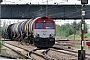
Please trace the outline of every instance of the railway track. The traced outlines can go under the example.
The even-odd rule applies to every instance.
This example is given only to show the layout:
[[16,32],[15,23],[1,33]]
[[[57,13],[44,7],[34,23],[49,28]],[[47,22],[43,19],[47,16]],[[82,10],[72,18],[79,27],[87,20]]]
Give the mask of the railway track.
[[[78,58],[78,50],[72,49],[68,49],[65,47],[63,47],[57,46],[56,45],[54,46],[49,50],[58,52],[63,53],[69,55],[74,56]],[[88,53],[87,52],[85,57],[86,59],[87,60],[89,59],[90,60],[90,54]]]
[[[64,46],[65,47],[58,45],[54,45],[52,48],[48,49],[40,49],[36,48],[32,50],[29,50],[23,47],[20,47],[13,44],[7,43],[5,44],[10,44],[10,45],[20,48],[18,49],[22,49],[27,52],[25,55],[26,57],[22,59],[28,58],[34,60],[46,60],[44,59],[49,60],[57,60],[57,58],[52,57],[47,54],[51,51],[53,51],[65,54],[70,55],[76,57],[77,60],[78,56],[78,50],[72,49],[73,48],[69,49]],[[90,58],[89,59],[90,55],[90,54],[86,53],[86,60],[89,60]],[[20,52],[19,50],[19,54],[21,54],[22,50]],[[18,52],[17,50],[15,51]],[[33,47],[34,47],[34,46],[33,45]],[[52,55],[53,55],[53,54],[52,53]]]
[[[33,58],[34,60],[38,60],[39,59],[40,60],[55,60],[55,59],[47,55],[47,51],[49,51],[49,49],[34,49],[34,50],[29,52],[28,55],[28,56]],[[38,51],[41,51],[41,53],[38,53]],[[38,55],[40,57],[37,57]],[[36,54],[37,56],[35,56]],[[33,55],[34,55],[34,56],[33,57]],[[38,58],[38,59],[37,59],[37,58]]]
[[4,43],[6,44],[2,45],[8,48],[20,56],[24,59],[29,59],[29,57],[20,52],[22,51],[29,52],[24,49],[19,47],[17,47],[8,43]]
[[[41,59],[39,60],[46,60],[50,59],[48,60],[53,59],[51,58],[44,53],[44,54],[42,53],[46,50],[47,52],[47,49],[39,49],[37,48],[30,51],[27,49],[17,46],[16,45],[5,42],[6,43],[2,46],[4,46],[10,49],[19,55],[22,56],[23,59],[28,59],[37,60]],[[40,51],[38,52],[36,51]],[[40,52],[41,51],[41,54]]]
[[[81,40],[80,39],[76,39],[75,41],[72,39],[67,40],[69,39],[59,39],[55,41],[57,42],[56,45],[66,46],[70,46],[68,47],[73,48],[73,44],[79,44],[80,45],[81,44]],[[78,50],[73,49],[75,50],[66,49],[65,47],[65,51],[68,51],[78,54]],[[90,53],[86,52],[86,59],[89,59],[90,60],[89,55],[90,57]],[[90,41],[90,39],[85,39],[85,41]],[[78,55],[74,55],[77,56],[78,58]],[[66,54],[68,54],[67,52]],[[65,44],[62,44],[63,43]]]

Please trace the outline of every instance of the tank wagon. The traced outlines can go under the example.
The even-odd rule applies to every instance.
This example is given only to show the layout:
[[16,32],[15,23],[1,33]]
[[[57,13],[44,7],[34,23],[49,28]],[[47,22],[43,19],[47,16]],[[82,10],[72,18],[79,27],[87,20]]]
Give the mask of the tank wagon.
[[56,26],[54,21],[52,21],[54,20],[48,17],[39,17],[35,19],[31,19],[29,20],[16,23],[10,25],[6,28],[2,30],[2,37],[5,38],[6,38],[7,35],[8,39],[14,40],[23,41],[27,43],[33,44],[37,47],[42,48],[47,48],[52,47],[55,43],[55,28]]

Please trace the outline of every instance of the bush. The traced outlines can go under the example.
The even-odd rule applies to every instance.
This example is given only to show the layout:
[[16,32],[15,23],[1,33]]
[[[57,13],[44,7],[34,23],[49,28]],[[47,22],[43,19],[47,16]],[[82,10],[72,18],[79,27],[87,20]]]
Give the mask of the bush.
[[[76,38],[81,38],[81,36],[76,34],[75,37]],[[70,38],[74,38],[74,34],[73,34],[68,37]]]

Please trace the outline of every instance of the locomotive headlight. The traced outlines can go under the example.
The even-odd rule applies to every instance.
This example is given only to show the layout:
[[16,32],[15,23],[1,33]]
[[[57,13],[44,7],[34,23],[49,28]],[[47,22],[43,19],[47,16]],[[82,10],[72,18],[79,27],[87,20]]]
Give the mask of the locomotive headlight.
[[54,34],[51,34],[48,36],[53,37],[54,37]]
[[39,34],[36,33],[36,37],[39,37]]

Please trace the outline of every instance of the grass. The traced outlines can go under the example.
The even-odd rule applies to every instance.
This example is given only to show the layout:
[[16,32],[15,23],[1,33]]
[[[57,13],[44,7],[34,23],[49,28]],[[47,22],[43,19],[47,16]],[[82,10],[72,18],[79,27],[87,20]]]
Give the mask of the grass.
[[88,46],[85,46],[84,49],[88,52],[90,52],[90,46],[88,49]]
[[[90,52],[90,47],[88,48],[89,47],[85,45],[84,48],[85,51],[86,49],[86,52]],[[77,44],[73,45],[75,46],[75,48],[81,49],[81,45]]]
[[81,47],[81,45],[77,44],[73,45],[76,46],[74,47],[80,49]]
[[5,51],[7,50],[3,49],[1,50],[1,54],[2,54],[6,56],[10,55]]

